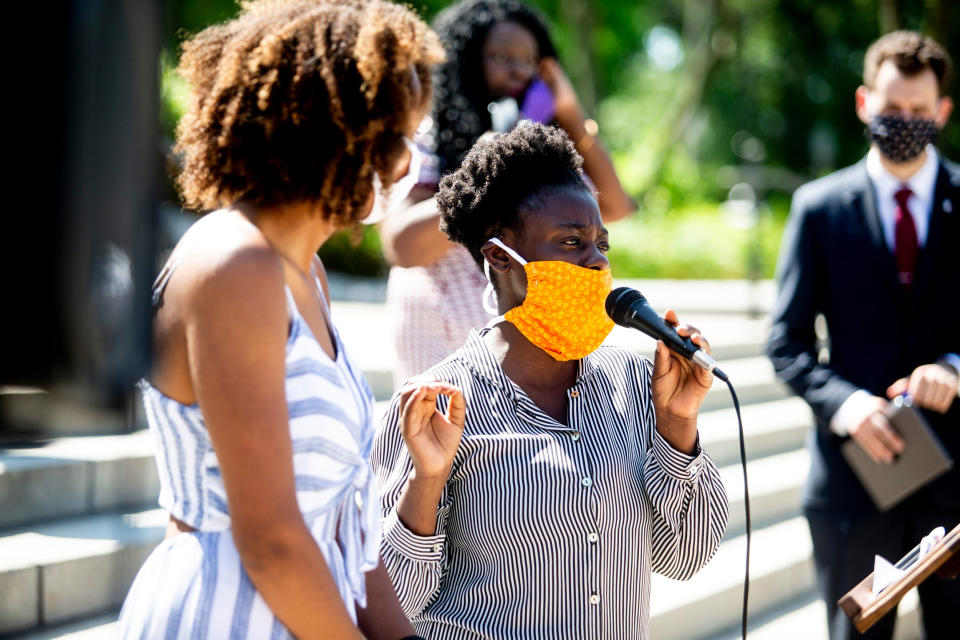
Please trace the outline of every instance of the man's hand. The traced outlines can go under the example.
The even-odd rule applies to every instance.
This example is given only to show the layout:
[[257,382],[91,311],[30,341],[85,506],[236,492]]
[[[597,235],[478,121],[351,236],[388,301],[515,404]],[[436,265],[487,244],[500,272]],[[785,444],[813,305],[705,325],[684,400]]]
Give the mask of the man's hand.
[[892,463],[897,455],[903,451],[904,442],[892,428],[884,413],[888,405],[887,401],[880,397],[872,396],[858,403],[853,410],[851,421],[848,425],[848,433],[868,454],[876,463]]
[[887,390],[888,397],[893,398],[901,394],[905,391],[911,396],[913,405],[941,413],[948,411],[957,396],[958,382],[958,373],[949,365],[935,363],[919,366],[906,378],[902,378],[893,383]]

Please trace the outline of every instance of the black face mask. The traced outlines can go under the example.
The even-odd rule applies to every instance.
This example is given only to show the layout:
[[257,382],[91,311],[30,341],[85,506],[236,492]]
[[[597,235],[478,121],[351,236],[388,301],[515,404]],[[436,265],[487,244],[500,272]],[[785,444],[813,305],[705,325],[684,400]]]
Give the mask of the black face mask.
[[909,162],[918,157],[924,150],[928,144],[934,141],[939,131],[933,120],[922,118],[914,118],[908,119],[898,116],[877,115],[872,117],[865,132],[868,139],[875,143],[883,156],[896,163],[904,163]]

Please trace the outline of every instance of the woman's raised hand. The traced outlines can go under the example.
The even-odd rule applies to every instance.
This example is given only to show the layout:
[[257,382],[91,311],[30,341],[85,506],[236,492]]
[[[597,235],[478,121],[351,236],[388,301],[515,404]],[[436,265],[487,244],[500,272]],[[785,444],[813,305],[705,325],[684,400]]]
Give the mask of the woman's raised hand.
[[541,60],[539,67],[540,76],[550,89],[553,94],[557,121],[565,127],[578,120],[582,122],[583,116],[578,97],[570,80],[556,59],[547,57]]
[[[439,478],[446,479],[457,451],[465,423],[465,403],[462,391],[457,387],[448,383],[437,381],[411,384],[401,392],[400,402],[401,412],[401,432],[411,458],[416,475],[420,479]],[[441,395],[449,396],[450,401],[445,415],[436,408],[437,399]]]
[[[683,357],[670,351],[662,341],[658,341],[654,364],[652,391],[658,430],[676,449],[690,453],[695,448],[697,432],[697,416],[702,402],[713,382],[713,374]],[[687,338],[706,352],[710,354],[710,345],[694,326],[679,325],[676,313],[671,309],[666,312],[664,319],[676,329],[680,336]]]

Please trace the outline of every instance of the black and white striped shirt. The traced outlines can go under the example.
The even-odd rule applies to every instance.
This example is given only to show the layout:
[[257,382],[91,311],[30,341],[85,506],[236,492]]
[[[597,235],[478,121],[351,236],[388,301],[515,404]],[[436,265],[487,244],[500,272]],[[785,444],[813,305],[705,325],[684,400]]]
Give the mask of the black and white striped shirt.
[[598,639],[647,638],[651,570],[676,579],[688,579],[712,557],[723,534],[727,518],[727,498],[716,467],[700,447],[692,457],[676,451],[656,432],[651,390],[652,363],[620,348],[604,347],[580,361],[577,383],[568,390],[567,426],[554,421],[506,376],[480,335],[474,330],[463,347],[423,376],[451,382],[464,390],[467,410],[464,433],[437,511],[437,535],[417,536],[399,521],[395,507],[412,466],[400,434],[398,395],[394,397],[376,438],[371,460],[379,483],[384,520],[381,554],[403,606],[418,632],[430,640],[489,638],[558,639]]

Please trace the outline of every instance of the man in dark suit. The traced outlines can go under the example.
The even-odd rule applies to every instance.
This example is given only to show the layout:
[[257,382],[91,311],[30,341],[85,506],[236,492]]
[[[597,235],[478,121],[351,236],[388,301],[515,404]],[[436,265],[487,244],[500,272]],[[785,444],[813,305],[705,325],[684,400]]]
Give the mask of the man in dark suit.
[[[856,90],[856,113],[866,125],[872,146],[863,161],[801,187],[794,195],[778,267],[779,288],[768,352],[780,378],[811,405],[818,425],[810,437],[811,467],[803,503],[813,540],[818,589],[827,606],[831,638],[891,638],[896,615],[888,615],[862,637],[835,603],[873,569],[874,553],[894,562],[938,524],[950,529],[960,521],[960,469],[955,468],[884,514],[877,510],[840,452],[841,443],[852,437],[875,461],[889,463],[905,446],[882,413],[889,399],[906,391],[923,412],[954,459],[960,458],[960,271],[960,167],[944,159],[930,143],[949,118],[953,103],[944,91],[950,76],[950,61],[942,46],[918,33],[901,31],[886,35],[871,46],[864,61],[864,84]],[[929,579],[919,588],[927,639],[960,637],[960,580]],[[814,327],[818,315],[825,317],[829,344],[821,350]]]

